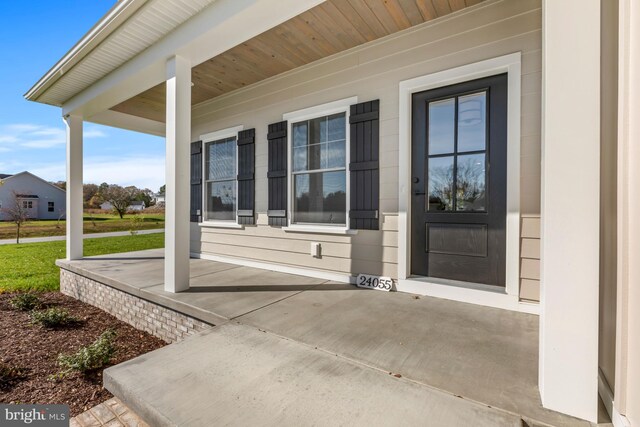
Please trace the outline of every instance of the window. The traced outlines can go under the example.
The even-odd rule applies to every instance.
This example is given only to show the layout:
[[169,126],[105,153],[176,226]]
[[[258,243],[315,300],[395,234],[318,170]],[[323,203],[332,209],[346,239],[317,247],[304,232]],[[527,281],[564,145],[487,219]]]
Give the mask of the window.
[[49,201],[48,204],[48,209],[47,207],[48,212],[54,212],[54,202]]
[[347,117],[346,111],[302,121],[293,122],[291,128],[291,166],[293,199],[292,204],[292,223],[297,224],[316,224],[347,225],[347,175],[346,171],[347,155],[346,147],[347,135],[346,123]]
[[205,210],[204,221],[236,221],[237,205],[236,193],[237,189],[237,177],[236,166],[237,151],[236,136],[205,142],[204,174],[205,188]]
[[32,209],[33,207],[33,202],[31,201],[22,201],[22,202],[23,209]]
[[487,136],[486,91],[474,93],[433,101],[428,104],[428,157],[427,161],[428,177],[428,211],[441,211],[486,212],[486,140]]

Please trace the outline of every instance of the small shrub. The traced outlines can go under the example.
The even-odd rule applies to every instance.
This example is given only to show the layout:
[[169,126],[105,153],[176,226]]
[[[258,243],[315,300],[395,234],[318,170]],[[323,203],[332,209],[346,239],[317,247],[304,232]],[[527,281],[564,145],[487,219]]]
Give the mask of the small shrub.
[[27,369],[11,366],[0,360],[0,387],[4,387],[9,385],[15,382],[26,378],[27,374]]
[[109,363],[112,357],[115,352],[115,348],[113,343],[117,335],[115,331],[111,330],[107,330],[100,335],[93,343],[85,347],[80,348],[76,353],[67,355],[63,354],[58,354],[58,365],[64,369],[59,375],[65,375],[75,371],[83,373],[98,369]]
[[9,302],[14,309],[22,311],[30,311],[40,306],[40,299],[35,294],[31,293],[24,293],[14,296]]
[[137,211],[132,217],[130,221],[131,227],[130,231],[129,229],[131,235],[137,235],[139,231],[145,220],[143,215],[139,215],[138,216]]
[[67,310],[54,307],[45,310],[32,312],[31,315],[32,322],[39,325],[50,328],[68,325],[68,324],[77,322],[78,320],[69,314]]

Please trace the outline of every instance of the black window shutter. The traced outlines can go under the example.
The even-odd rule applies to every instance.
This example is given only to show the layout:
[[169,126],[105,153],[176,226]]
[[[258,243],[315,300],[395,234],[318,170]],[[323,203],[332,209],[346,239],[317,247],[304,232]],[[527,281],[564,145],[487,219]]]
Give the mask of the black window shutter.
[[254,208],[255,192],[255,129],[248,129],[239,132],[237,140],[238,150],[238,173],[237,177],[238,183],[238,201],[237,212],[239,224],[255,224]]
[[280,226],[287,226],[287,121],[283,121],[278,123],[270,124],[268,128],[268,217],[269,225]]
[[202,141],[199,141],[191,143],[191,167],[190,180],[191,186],[190,209],[190,222],[199,222],[202,214],[203,205],[202,202],[202,180],[203,176],[202,167]]
[[350,176],[350,229],[362,229],[379,230],[379,100],[374,100],[353,105],[350,108],[350,162],[349,166]]

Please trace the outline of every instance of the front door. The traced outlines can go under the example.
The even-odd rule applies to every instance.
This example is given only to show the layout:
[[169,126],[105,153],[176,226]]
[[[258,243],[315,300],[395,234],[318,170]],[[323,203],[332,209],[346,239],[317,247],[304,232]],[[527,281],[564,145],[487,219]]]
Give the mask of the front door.
[[412,101],[412,223],[411,270],[413,275],[500,286],[505,286],[505,259],[507,136],[507,74],[476,80],[414,94]]

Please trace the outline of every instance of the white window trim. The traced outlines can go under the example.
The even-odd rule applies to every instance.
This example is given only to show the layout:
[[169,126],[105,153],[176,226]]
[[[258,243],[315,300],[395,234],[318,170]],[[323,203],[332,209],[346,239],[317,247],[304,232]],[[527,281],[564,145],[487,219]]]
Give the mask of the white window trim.
[[238,162],[238,149],[236,143],[236,153],[235,172],[236,176],[235,180],[236,184],[236,214],[235,221],[217,221],[205,220],[206,214],[206,180],[205,178],[206,172],[205,168],[206,164],[206,153],[205,144],[228,138],[235,137],[237,142],[238,133],[244,129],[243,125],[232,127],[200,135],[200,139],[202,143],[202,207],[201,216],[202,220],[198,225],[202,227],[223,228],[245,229],[243,225],[238,224],[237,206],[238,186],[237,178]]
[[[517,52],[502,56],[403,81],[399,85],[399,195],[398,290],[416,293],[518,311],[537,312],[537,306],[519,301],[520,227],[520,145],[521,75],[521,53]],[[410,223],[411,201],[411,128],[412,94],[419,92],[503,73],[508,73],[507,166],[507,207],[506,230],[506,281],[505,292],[493,292],[444,284],[425,278],[412,278],[410,273],[411,247]]]
[[[284,231],[295,232],[328,233],[339,234],[347,234],[350,229],[350,220],[349,216],[350,208],[350,175],[349,171],[350,153],[350,127],[349,123],[350,111],[350,106],[358,102],[357,95],[339,100],[291,112],[283,114],[283,120],[287,120],[287,184],[288,188],[287,201],[287,209],[288,215],[287,222],[288,226],[284,227]],[[293,123],[330,115],[345,112],[345,164],[346,186],[346,220],[344,226],[337,226],[317,224],[297,224],[293,223],[293,198],[292,143],[292,127]]]

